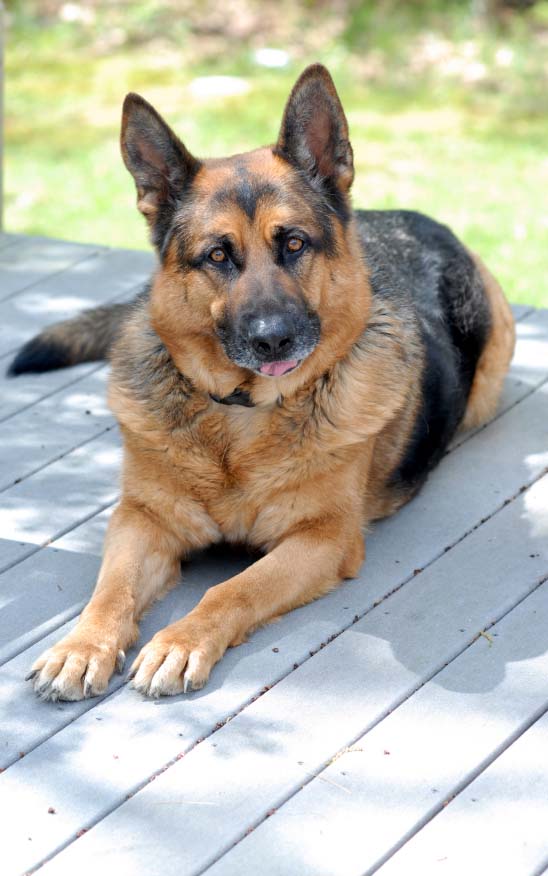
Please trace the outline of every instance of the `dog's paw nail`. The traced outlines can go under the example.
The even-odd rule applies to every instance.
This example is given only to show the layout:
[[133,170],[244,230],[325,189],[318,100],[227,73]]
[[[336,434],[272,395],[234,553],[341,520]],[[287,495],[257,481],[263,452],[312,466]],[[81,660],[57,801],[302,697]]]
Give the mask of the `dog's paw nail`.
[[93,694],[93,687],[91,682],[90,681],[86,679],[84,682],[83,692],[84,698],[90,698]]
[[137,672],[137,668],[133,667],[132,667],[126,675],[125,680],[127,682],[131,682],[133,681],[135,677]]
[[200,690],[204,688],[207,682],[207,678],[203,679],[185,675],[183,682],[183,692],[186,693],[194,692]]
[[118,674],[122,674],[124,668],[126,657],[125,652],[121,649],[117,652],[116,663],[116,671]]
[[144,697],[147,698],[152,696],[150,684],[138,679],[133,678],[133,679],[130,683],[131,687]]
[[52,689],[51,682],[47,682],[35,687],[35,691],[38,697],[43,700],[53,699],[53,693]]
[[34,679],[37,675],[39,671],[38,669],[33,669],[26,675],[24,680],[27,681]]

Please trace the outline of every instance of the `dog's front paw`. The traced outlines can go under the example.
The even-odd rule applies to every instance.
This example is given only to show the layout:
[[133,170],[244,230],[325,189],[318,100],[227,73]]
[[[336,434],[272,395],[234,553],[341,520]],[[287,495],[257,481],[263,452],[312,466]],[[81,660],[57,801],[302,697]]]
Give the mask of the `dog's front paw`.
[[204,629],[203,625],[194,622],[190,616],[157,633],[149,643],[141,650],[130,671],[133,687],[149,697],[155,697],[185,693],[202,688],[206,684],[212,668],[222,655],[226,649],[214,631]]
[[55,701],[59,700],[74,701],[99,695],[106,690],[110,678],[115,668],[121,673],[125,659],[124,651],[110,644],[93,641],[75,631],[45,652],[34,664],[25,680],[32,680],[35,691],[41,699]]

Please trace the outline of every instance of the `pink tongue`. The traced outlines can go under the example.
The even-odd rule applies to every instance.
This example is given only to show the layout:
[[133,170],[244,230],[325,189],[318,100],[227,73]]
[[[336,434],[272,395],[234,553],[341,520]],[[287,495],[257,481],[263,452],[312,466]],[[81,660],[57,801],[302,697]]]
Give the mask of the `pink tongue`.
[[280,361],[263,364],[260,368],[261,373],[271,376],[281,376],[296,366],[299,360],[287,360],[285,361]]

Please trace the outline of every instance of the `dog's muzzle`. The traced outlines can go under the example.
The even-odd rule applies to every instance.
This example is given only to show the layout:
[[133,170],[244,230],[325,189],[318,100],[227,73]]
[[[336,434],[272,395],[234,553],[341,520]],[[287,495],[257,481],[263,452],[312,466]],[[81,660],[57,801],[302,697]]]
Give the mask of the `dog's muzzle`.
[[226,353],[234,363],[264,376],[281,377],[298,367],[301,363],[315,349],[320,337],[320,321],[316,314],[289,310],[277,310],[273,312],[251,313],[242,315],[233,329],[227,326],[219,330],[219,335]]

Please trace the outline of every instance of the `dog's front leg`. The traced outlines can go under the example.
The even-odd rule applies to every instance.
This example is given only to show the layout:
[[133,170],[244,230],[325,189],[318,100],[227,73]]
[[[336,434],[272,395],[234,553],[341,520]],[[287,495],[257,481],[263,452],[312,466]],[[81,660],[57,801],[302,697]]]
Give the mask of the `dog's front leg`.
[[200,688],[207,682],[211,669],[229,647],[242,643],[251,631],[294,608],[305,604],[328,592],[344,578],[356,576],[364,557],[364,543],[358,520],[351,527],[347,519],[324,519],[307,525],[283,538],[271,551],[240,574],[210,589],[195,608],[183,619],[158,632],[139,654],[132,668],[134,687],[150,696],[168,695]]
[[73,631],[53,647],[47,650],[34,664],[28,678],[33,680],[35,690],[43,699],[58,700],[76,700],[103,693],[115,668],[121,671],[127,650],[138,638],[137,621],[149,604],[177,581],[180,569],[180,557],[188,546],[162,528],[151,516],[144,511],[123,502],[112,515],[106,538],[104,559],[94,593]]

